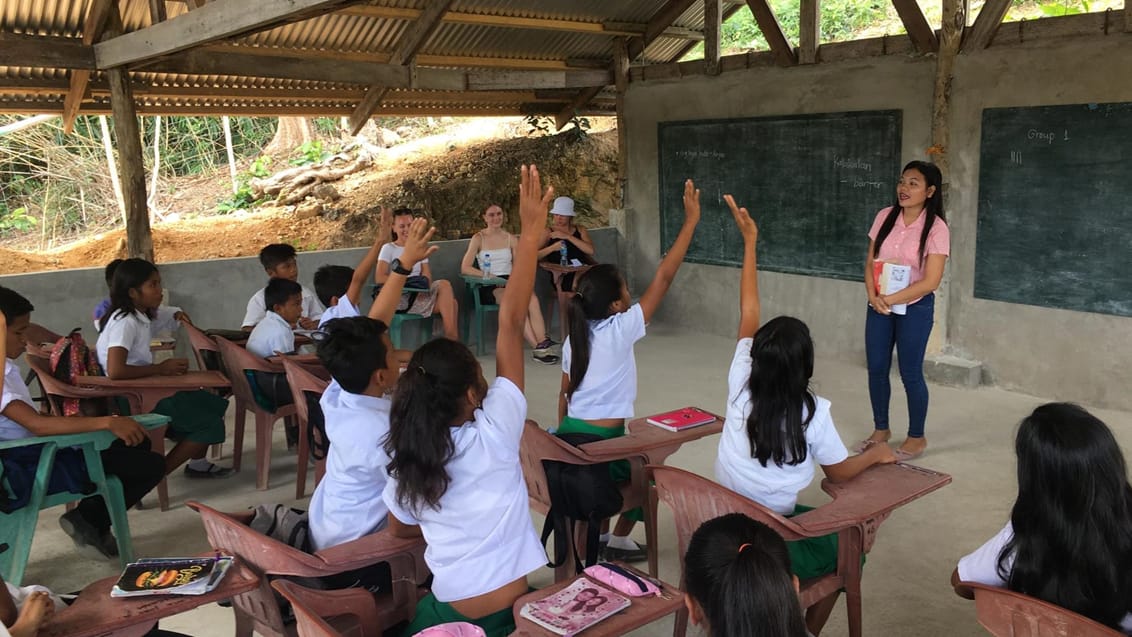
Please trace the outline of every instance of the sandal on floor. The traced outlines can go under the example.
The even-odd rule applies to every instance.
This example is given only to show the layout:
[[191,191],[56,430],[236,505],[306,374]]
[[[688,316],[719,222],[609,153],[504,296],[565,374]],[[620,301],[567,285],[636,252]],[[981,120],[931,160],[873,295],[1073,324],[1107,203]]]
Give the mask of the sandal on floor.
[[926,448],[917,452],[910,452],[900,448],[894,449],[894,456],[898,462],[907,462],[913,460],[922,456],[926,450]]
[[858,454],[862,453],[874,445],[882,443],[884,441],[878,441],[870,439],[865,439],[855,444],[852,448],[853,453]]

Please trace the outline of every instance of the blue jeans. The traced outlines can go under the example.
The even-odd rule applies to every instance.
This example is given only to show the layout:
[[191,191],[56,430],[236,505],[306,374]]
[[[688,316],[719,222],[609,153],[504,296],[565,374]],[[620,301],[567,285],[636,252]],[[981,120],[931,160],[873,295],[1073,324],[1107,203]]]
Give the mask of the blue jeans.
[[923,438],[929,396],[923,370],[926,346],[933,325],[934,305],[934,292],[909,305],[905,315],[882,315],[871,308],[867,309],[865,337],[869,390],[875,429],[883,431],[889,429],[889,406],[891,391],[890,374],[893,346],[897,352],[899,372],[907,395],[909,418],[908,437]]

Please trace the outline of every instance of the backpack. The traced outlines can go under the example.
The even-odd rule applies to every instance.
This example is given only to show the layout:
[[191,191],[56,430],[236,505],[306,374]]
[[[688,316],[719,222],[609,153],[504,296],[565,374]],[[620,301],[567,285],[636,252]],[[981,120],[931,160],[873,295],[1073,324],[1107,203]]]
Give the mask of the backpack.
[[[81,376],[102,376],[103,371],[94,352],[88,347],[83,338],[81,328],[76,328],[67,335],[60,338],[51,349],[50,360],[50,369],[53,377],[71,385],[79,385]],[[111,404],[108,398],[62,398],[60,407],[64,416],[104,416],[112,413]]]
[[307,512],[281,504],[274,505],[258,505],[254,511],[254,516],[249,525],[251,529],[294,548],[309,553],[312,547],[309,535],[309,526]]
[[[567,541],[573,543],[575,523],[580,522],[586,525],[586,552],[584,564],[587,568],[598,561],[600,527],[604,520],[620,512],[623,505],[623,499],[617,484],[610,475],[610,463],[583,465],[543,460],[543,465],[547,479],[548,493],[551,503],[544,525],[541,540],[544,545],[553,531],[555,537],[553,558],[547,565],[552,568],[560,567],[566,560]],[[560,439],[575,447],[604,439],[598,435],[581,433],[558,434]],[[584,569],[575,545],[575,567],[578,573]]]

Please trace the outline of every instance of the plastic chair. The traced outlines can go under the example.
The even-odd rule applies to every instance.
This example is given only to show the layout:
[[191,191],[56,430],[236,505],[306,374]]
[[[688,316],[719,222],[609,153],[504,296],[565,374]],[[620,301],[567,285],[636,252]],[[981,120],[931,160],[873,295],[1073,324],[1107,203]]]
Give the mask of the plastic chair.
[[[181,323],[188,337],[199,370],[217,371],[229,377],[223,365],[223,361],[217,344],[213,339],[198,328],[188,323]],[[222,456],[223,442],[212,445],[211,455],[213,459],[218,459]],[[230,390],[221,390],[216,393],[222,397],[227,397],[232,394]]]
[[[293,398],[297,418],[299,423],[298,462],[296,486],[296,499],[305,497],[306,476],[310,453],[310,438],[309,411],[312,407],[321,411],[316,399],[312,404],[308,399],[321,397],[329,383],[313,374],[297,362],[288,357],[282,357],[282,363]],[[325,457],[316,462],[315,488],[325,473],[326,461]]]
[[1123,637],[1123,633],[1056,605],[1008,589],[961,581],[962,586],[968,587],[974,591],[978,622],[992,635],[1003,637]]
[[[10,544],[10,550],[0,553],[0,567],[6,580],[16,585],[20,585],[25,570],[40,510],[100,495],[106,504],[117,543],[121,563],[123,567],[133,559],[133,551],[122,486],[119,478],[105,473],[100,453],[111,445],[116,438],[109,430],[54,436],[39,436],[0,442],[0,451],[17,448],[42,445],[29,501],[24,507],[9,513],[0,513],[0,543]],[[90,482],[95,489],[86,495],[66,492],[47,494],[57,450],[69,447],[80,447]],[[163,428],[170,418],[154,414],[146,414],[136,418],[143,426]],[[10,493],[10,487],[3,475],[3,466],[0,462],[0,489]]]
[[[380,637],[389,626],[381,622],[373,595],[362,589],[320,590],[310,589],[286,580],[274,580],[270,585],[292,605],[299,637],[342,637],[348,634],[363,637]],[[347,632],[342,628],[334,626],[327,620],[333,618],[344,618],[352,621],[350,627],[357,629]]]
[[381,531],[310,555],[252,530],[248,525],[254,513],[226,514],[195,501],[188,501],[186,505],[200,514],[211,546],[237,556],[243,564],[260,576],[261,584],[257,589],[232,597],[237,637],[250,637],[254,631],[269,637],[282,637],[288,634],[269,581],[269,576],[322,577],[361,568],[381,562],[389,562],[393,583],[392,590],[377,597],[378,625],[390,626],[411,619],[420,596],[419,585],[427,576],[427,570],[422,571],[421,567],[424,545],[423,538],[403,539]]
[[[704,522],[729,513],[742,513],[767,525],[787,541],[792,541],[826,535],[834,531],[826,530],[812,532],[799,523],[804,515],[787,518],[743,496],[705,478],[680,469],[650,465],[649,469],[657,498],[665,502],[674,512],[681,562],[680,589],[684,587],[683,558],[692,535]],[[849,533],[856,530],[859,520],[850,518],[845,520],[838,531],[839,541],[838,568],[834,573],[801,582],[800,598],[801,606],[805,609],[841,589],[845,589],[850,636],[857,637],[861,634],[861,552],[855,552]],[[674,636],[681,637],[686,633],[688,616],[685,608],[677,614],[674,626]]]
[[[481,356],[485,353],[486,343],[484,336],[484,324],[488,313],[494,312],[498,313],[500,307],[497,303],[483,304],[480,294],[481,289],[494,287],[505,283],[504,279],[494,278],[486,278],[468,275],[461,275],[473,300],[474,311],[470,319],[475,324],[476,340],[476,356]],[[464,339],[465,343],[469,342],[467,328]]]
[[[25,333],[26,347],[29,355],[36,355],[46,359],[50,359],[50,349],[43,349],[42,345],[48,343],[56,343],[62,336],[38,324],[30,323]],[[40,396],[33,396],[33,401],[41,404],[41,410],[48,411],[50,404],[46,391],[40,384]],[[38,377],[30,368],[25,378],[25,383],[30,389],[33,383]]]
[[[31,372],[35,374],[48,399],[47,403],[52,414],[63,417],[61,399],[66,398],[91,399],[104,399],[109,400],[115,397],[123,397],[129,402],[131,414],[144,414],[142,397],[138,394],[115,389],[83,387],[72,385],[56,378],[50,372],[49,361],[33,353],[30,343],[26,358]],[[147,428],[152,451],[165,456],[165,426]],[[165,477],[156,486],[160,508],[163,512],[169,509],[168,483]]]
[[[402,349],[402,327],[404,323],[414,321],[426,321],[423,327],[426,331],[425,336],[426,341],[430,339],[432,332],[434,319],[438,317],[438,314],[434,313],[427,317],[417,314],[405,312],[396,312],[389,327],[391,341],[395,349]],[[403,289],[403,294],[416,293],[427,293],[431,290],[422,288],[406,288]]]
[[272,364],[223,338],[217,336],[215,340],[218,345],[236,400],[235,426],[233,440],[233,469],[239,471],[241,466],[243,443],[247,411],[251,411],[255,418],[256,454],[256,488],[261,491],[268,488],[272,446],[272,430],[276,420],[294,418],[296,413],[295,405],[278,406],[274,411],[265,410],[255,399],[246,372],[250,370],[282,374],[284,370],[281,364]]
[[[598,462],[588,457],[586,453],[544,430],[534,421],[526,420],[520,446],[520,459],[528,491],[530,507],[544,515],[549,511],[551,505],[546,475],[543,461],[553,461],[581,465],[594,464]],[[651,505],[649,501],[644,457],[631,456],[624,459],[629,462],[631,470],[630,482],[619,485],[623,499],[621,513],[638,507],[644,508],[649,568],[649,574],[657,578],[658,560],[656,536],[655,515],[650,515]],[[574,576],[574,543],[584,539],[581,531],[583,527],[580,523],[575,529],[574,542],[567,542],[567,553],[565,562],[555,570],[555,582],[562,582]]]

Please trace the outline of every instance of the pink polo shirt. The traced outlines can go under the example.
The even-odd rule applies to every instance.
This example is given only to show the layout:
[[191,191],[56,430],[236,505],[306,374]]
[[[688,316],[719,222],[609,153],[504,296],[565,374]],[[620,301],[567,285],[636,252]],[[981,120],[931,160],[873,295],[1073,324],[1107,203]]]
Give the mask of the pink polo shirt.
[[[892,229],[881,245],[876,260],[911,266],[911,285],[924,279],[923,262],[919,255],[919,243],[925,221],[926,213],[922,212],[911,225],[906,225],[903,213],[897,217]],[[924,249],[924,256],[931,254],[949,255],[950,237],[949,228],[943,219],[936,218],[929,232]],[[889,207],[879,211],[868,234],[870,239],[875,240],[884,221],[893,208]]]

